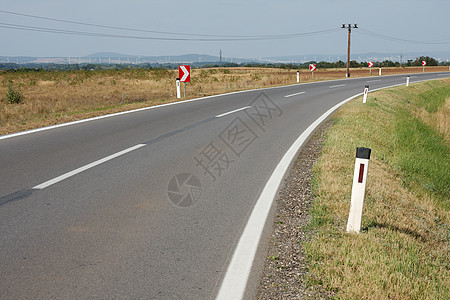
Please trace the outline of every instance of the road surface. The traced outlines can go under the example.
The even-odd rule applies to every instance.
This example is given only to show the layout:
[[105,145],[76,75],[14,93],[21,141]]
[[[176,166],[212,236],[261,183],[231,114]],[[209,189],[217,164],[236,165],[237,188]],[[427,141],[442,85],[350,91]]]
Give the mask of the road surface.
[[[306,128],[330,108],[347,98],[362,92],[366,84],[372,89],[405,83],[407,75],[342,80],[305,84],[236,93],[137,111],[26,134],[0,137],[0,299],[47,299],[51,298],[92,299],[130,298],[135,299],[207,299],[216,297],[239,239],[255,204],[273,170],[290,146]],[[450,76],[448,73],[411,74],[411,82]],[[251,274],[246,296],[250,297],[259,279],[257,262]],[[268,240],[262,237],[260,250]]]

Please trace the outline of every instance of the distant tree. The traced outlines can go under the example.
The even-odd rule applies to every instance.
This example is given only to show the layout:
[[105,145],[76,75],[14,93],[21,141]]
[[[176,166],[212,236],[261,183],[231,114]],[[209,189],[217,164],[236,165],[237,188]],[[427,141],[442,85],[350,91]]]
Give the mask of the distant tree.
[[338,68],[342,68],[346,67],[346,63],[341,60],[339,60],[339,61],[335,63],[335,67]]
[[317,63],[317,68],[333,68],[335,67],[334,63],[324,61],[320,61],[322,62]]
[[350,63],[350,67],[353,68],[357,68],[361,67],[361,64],[359,63],[355,60],[351,60]]
[[426,61],[428,67],[429,66],[437,66],[438,64],[437,60],[428,56],[422,56],[418,58],[411,64],[414,66],[422,66],[422,61]]
[[382,62],[381,65],[383,67],[395,67],[395,63],[389,60],[386,60]]

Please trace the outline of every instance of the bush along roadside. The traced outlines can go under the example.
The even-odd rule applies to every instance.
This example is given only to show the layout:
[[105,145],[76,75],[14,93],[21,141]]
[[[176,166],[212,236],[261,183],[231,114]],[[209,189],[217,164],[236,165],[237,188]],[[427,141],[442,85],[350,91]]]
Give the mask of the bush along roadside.
[[[334,124],[327,133],[321,155],[314,168],[313,189],[315,198],[311,213],[311,227],[315,231],[314,238],[303,245],[310,260],[310,270],[307,280],[310,286],[320,285],[340,298],[351,299],[450,299],[449,284],[450,280],[449,239],[450,159],[449,155],[450,89],[450,78],[383,90],[370,94],[365,105],[360,97],[343,106],[333,117]],[[362,220],[361,234],[347,234],[345,230],[349,211],[356,146],[372,148]]]
[[6,93],[5,98],[6,102],[10,104],[19,104],[23,102],[24,101],[24,97],[19,89],[14,89],[14,88],[11,83],[8,88],[8,92]]

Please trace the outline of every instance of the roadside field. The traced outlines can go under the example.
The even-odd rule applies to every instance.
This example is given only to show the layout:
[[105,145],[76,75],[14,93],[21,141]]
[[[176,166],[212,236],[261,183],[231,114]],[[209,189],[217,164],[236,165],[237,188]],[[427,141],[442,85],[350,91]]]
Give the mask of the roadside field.
[[[449,257],[450,243],[450,87],[450,78],[388,89],[369,94],[367,103],[363,105],[361,96],[342,106],[332,119],[333,124],[326,135],[323,150],[314,168],[313,190],[315,198],[311,212],[312,220],[310,226],[315,232],[314,237],[304,245],[310,264],[308,282],[309,286],[321,286],[330,291],[338,298],[349,299],[450,299],[450,263]],[[356,147],[372,148],[362,220],[362,230],[360,234],[345,234],[349,209]]]
[[[129,69],[131,70],[79,71],[32,71],[0,72],[0,134],[5,134],[112,113],[176,101],[175,79],[178,75],[177,71],[161,69]],[[242,90],[284,85],[296,83],[296,70],[269,68],[213,68],[209,69],[192,69],[191,82],[187,84],[187,99]],[[314,81],[345,78],[345,69],[318,69],[314,76]],[[383,75],[422,72],[422,67],[415,68],[383,68]],[[16,104],[9,104],[6,96],[11,89],[23,96],[23,102]],[[369,76],[369,68],[351,69],[351,77]],[[313,81],[310,70],[300,70],[300,82],[306,82]],[[446,71],[449,67],[427,67],[426,72]],[[378,76],[378,71],[374,68],[372,76]]]

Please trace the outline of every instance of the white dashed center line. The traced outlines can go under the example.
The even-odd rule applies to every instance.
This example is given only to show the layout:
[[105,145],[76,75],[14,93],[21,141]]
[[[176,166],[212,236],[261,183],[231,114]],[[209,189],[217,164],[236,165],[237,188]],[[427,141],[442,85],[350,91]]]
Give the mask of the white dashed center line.
[[146,146],[146,144],[139,144],[134,146],[106,157],[74,170],[47,181],[32,188],[40,190],[48,187],[61,181],[80,173],[94,167],[113,159],[140,148]]
[[339,84],[341,85],[337,85],[329,86],[329,88],[335,88],[339,87],[346,86],[346,84]]
[[299,92],[297,93],[296,93],[284,96],[286,98],[299,95],[307,93],[305,92]]
[[217,118],[219,118],[233,113],[243,110],[250,108],[252,106],[247,106],[245,107],[244,107],[231,111],[218,115],[214,116]]

